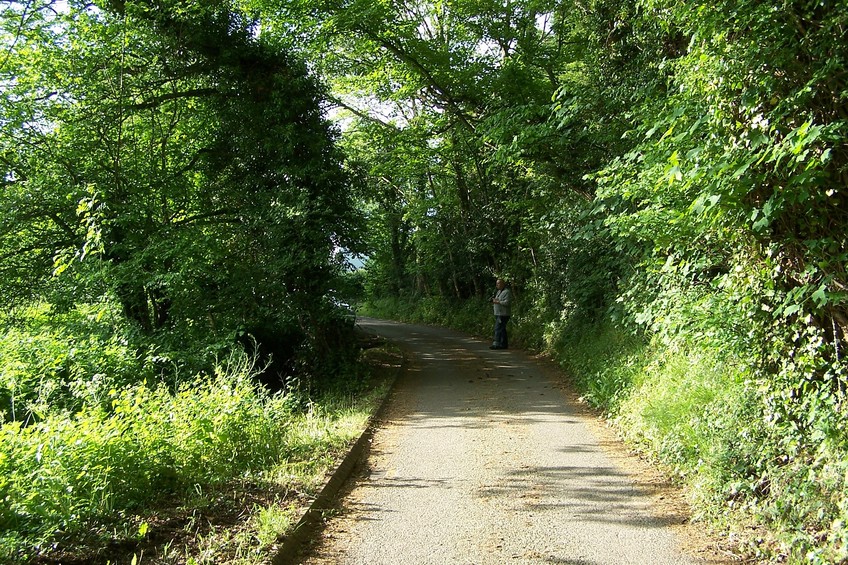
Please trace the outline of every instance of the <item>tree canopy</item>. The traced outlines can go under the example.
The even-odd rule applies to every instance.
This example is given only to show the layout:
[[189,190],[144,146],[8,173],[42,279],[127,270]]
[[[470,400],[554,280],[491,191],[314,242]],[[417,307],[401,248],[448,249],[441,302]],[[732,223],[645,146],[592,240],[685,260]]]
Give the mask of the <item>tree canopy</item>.
[[[846,447],[844,428],[846,300],[846,182],[848,175],[845,2],[687,2],[598,0],[589,2],[456,0],[448,2],[262,2],[263,30],[285,37],[315,63],[349,120],[343,144],[368,172],[370,259],[367,276],[374,296],[469,298],[486,296],[494,276],[509,278],[522,306],[528,344],[556,348],[556,339],[577,341],[587,324],[606,325],[665,349],[667,357],[681,351],[710,358],[736,396],[730,408],[714,399],[698,409],[705,435],[720,439],[709,455],[691,445],[667,456],[673,467],[692,457],[691,474],[711,473],[712,497],[747,500],[773,523],[805,523],[819,534],[796,538],[800,554],[834,559],[844,535],[844,516],[828,500],[839,499],[840,480],[812,490],[800,477],[802,468],[831,474]],[[626,397],[624,380],[612,396]],[[673,440],[657,438],[661,451]]]
[[58,305],[114,297],[140,333],[176,344],[180,335],[214,334],[224,344],[239,332],[269,325],[289,326],[294,350],[303,338],[314,346],[324,340],[319,320],[330,310],[334,276],[344,267],[336,252],[358,246],[359,217],[351,204],[357,178],[348,170],[322,106],[324,91],[302,60],[256,34],[255,23],[228,1],[189,5],[179,2],[42,2],[13,3],[3,16],[6,49],[2,65],[2,156],[3,174],[0,291],[13,305],[44,298]]
[[[661,353],[636,376],[610,378],[605,409],[623,422],[663,419],[649,408],[628,410],[629,400],[658,393],[652,376],[679,361],[687,378],[708,365],[695,388],[704,400],[664,435],[645,424],[638,435],[666,464],[696,482],[709,507],[743,509],[782,532],[800,554],[823,561],[845,559],[846,391],[845,333],[848,328],[848,143],[846,0],[781,2],[624,0],[351,0],[77,1],[2,2],[0,68],[0,297],[18,309],[45,303],[58,315],[82,304],[114,303],[137,348],[154,360],[201,365],[252,333],[272,349],[290,377],[305,368],[333,372],[349,343],[336,311],[347,252],[367,257],[364,277],[369,299],[443,300],[442,305],[481,304],[495,276],[508,279],[516,296],[516,324],[526,345],[555,352],[582,343],[585,335],[614,335],[614,345],[639,343]],[[588,376],[591,396],[614,371],[601,369]]]

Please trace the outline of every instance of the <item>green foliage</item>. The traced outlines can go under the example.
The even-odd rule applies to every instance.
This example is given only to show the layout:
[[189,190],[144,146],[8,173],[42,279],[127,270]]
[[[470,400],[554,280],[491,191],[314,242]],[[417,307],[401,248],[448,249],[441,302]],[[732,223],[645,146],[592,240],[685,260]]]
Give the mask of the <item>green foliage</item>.
[[[647,101],[641,123],[633,132],[639,141],[631,151],[613,160],[598,176],[598,206],[605,210],[604,224],[639,265],[621,285],[624,320],[672,345],[692,338],[703,341],[701,347],[740,359],[739,368],[746,384],[737,396],[747,402],[744,412],[727,405],[713,414],[715,460],[696,451],[712,479],[698,486],[700,494],[718,506],[724,503],[769,525],[793,555],[819,562],[841,559],[841,498],[810,480],[820,467],[827,468],[844,455],[838,446],[821,453],[821,438],[831,436],[840,447],[845,434],[834,433],[845,390],[845,364],[839,349],[847,326],[840,290],[844,284],[844,263],[837,249],[845,248],[842,216],[834,213],[844,197],[844,114],[830,103],[844,95],[845,82],[833,74],[830,61],[844,58],[844,42],[835,41],[841,6],[788,6],[779,12],[765,5],[722,3],[708,5],[690,4],[665,11],[665,25],[683,30],[690,38],[688,51],[665,63],[669,73],[669,94]],[[665,438],[654,447],[660,454],[682,441],[678,436],[688,430],[683,414],[701,421],[692,408],[675,417],[677,429],[645,434]],[[698,382],[709,383],[712,371],[705,371]],[[650,397],[658,402],[665,396],[651,390]]]
[[5,320],[5,331],[0,337],[0,408],[3,420],[27,422],[44,418],[51,413],[75,412],[83,408],[109,407],[108,391],[134,382],[145,381],[152,377],[151,367],[141,359],[130,341],[132,332],[112,304],[79,305],[75,310],[58,314],[45,305],[34,306]]
[[[321,392],[363,390],[355,340],[334,297],[344,265],[340,250],[359,251],[360,215],[350,206],[358,188],[356,173],[346,165],[321,104],[326,94],[302,60],[255,29],[253,19],[229,1],[190,5],[180,2],[70,2],[6,3],[0,19],[0,295],[14,312],[3,319],[0,335],[0,417],[2,421],[0,533],[3,558],[21,561],[57,543],[81,538],[91,526],[94,538],[165,498],[225,484],[298,457],[316,459],[302,467],[316,468],[351,435],[337,427],[348,416],[328,415],[304,437],[286,433]],[[249,370],[244,360],[212,374],[216,364],[261,337],[258,370]],[[275,380],[288,393],[270,397],[256,381]]]
[[58,536],[69,541],[87,533],[91,527],[99,530],[143,512],[164,499],[187,499],[194,494],[243,477],[294,473],[297,466],[306,477],[308,468],[317,469],[317,479],[308,473],[308,482],[319,481],[328,459],[360,431],[367,413],[348,402],[325,399],[306,414],[295,411],[292,397],[281,395],[269,396],[256,387],[247,356],[234,357],[212,377],[201,376],[186,382],[173,392],[162,386],[132,385],[109,391],[110,408],[85,407],[70,418],[54,414],[30,426],[13,423],[3,424],[0,446],[3,498],[0,522],[3,555],[22,557],[32,548],[43,547]]
[[4,96],[0,105],[0,162],[3,190],[0,200],[0,295],[20,305],[33,298],[68,307],[112,296],[120,303],[122,315],[136,326],[145,349],[159,349],[160,357],[192,371],[209,367],[210,359],[231,345],[239,331],[267,324],[269,318],[287,334],[301,332],[294,349],[323,350],[332,317],[325,305],[343,265],[336,253],[340,247],[356,251],[359,216],[350,206],[357,179],[345,167],[330,126],[321,113],[323,91],[301,60],[252,32],[252,21],[227,1],[187,8],[178,3],[120,2],[93,6],[75,1],[56,11],[46,2],[12,6],[2,19],[5,54],[0,72]]

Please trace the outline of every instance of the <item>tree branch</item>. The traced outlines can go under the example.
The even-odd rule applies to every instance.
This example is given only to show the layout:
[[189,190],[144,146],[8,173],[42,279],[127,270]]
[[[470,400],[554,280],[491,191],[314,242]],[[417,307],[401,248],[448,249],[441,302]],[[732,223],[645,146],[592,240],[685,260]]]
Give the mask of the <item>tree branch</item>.
[[338,97],[329,97],[328,99],[334,104],[349,111],[361,119],[374,123],[392,131],[397,131],[396,127],[365,112],[357,109],[343,102]]
[[219,90],[212,88],[201,88],[180,92],[176,92],[164,94],[153,98],[145,102],[137,104],[130,105],[128,109],[139,110],[154,108],[166,101],[182,98],[202,97],[209,96],[220,93]]
[[[199,214],[181,219],[173,222],[173,225],[185,225],[197,221],[217,217],[224,216],[228,214],[235,214],[237,210],[231,209],[221,209],[213,211]],[[236,219],[233,223],[239,223]]]
[[380,36],[369,30],[363,30],[365,35],[395,55],[402,61],[409,65],[423,78],[429,83],[429,85],[447,105],[455,116],[472,132],[476,129],[467,115],[460,107],[458,103],[443,85],[429,72],[425,66],[414,57],[387,39]]

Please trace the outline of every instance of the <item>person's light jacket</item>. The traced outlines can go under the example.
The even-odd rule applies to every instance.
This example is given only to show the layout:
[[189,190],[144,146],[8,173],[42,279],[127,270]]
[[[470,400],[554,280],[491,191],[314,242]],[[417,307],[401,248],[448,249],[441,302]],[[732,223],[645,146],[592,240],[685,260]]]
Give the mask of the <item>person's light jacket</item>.
[[510,312],[511,294],[509,288],[504,288],[504,289],[497,291],[494,298],[500,302],[494,304],[494,316],[510,316]]

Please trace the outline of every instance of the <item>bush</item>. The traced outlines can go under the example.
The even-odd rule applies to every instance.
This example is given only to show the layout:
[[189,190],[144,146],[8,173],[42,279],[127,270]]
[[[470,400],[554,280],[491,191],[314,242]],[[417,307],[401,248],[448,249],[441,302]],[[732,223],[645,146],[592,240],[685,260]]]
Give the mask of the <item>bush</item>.
[[127,511],[148,505],[161,497],[184,494],[199,486],[220,484],[249,471],[269,467],[286,455],[287,443],[281,440],[291,416],[284,396],[267,397],[254,385],[247,360],[242,357],[210,378],[201,376],[192,382],[183,384],[175,395],[163,385],[152,388],[140,383],[111,391],[112,411],[89,406],[70,418],[51,416],[26,428],[19,422],[5,424],[0,431],[0,470],[4,495],[0,518],[0,530],[14,532],[33,543],[51,538],[55,533],[72,534],[88,527],[94,521],[107,521]]
[[82,305],[68,312],[59,314],[51,311],[48,305],[42,304],[20,312],[15,324],[7,323],[0,333],[0,419],[22,421],[46,418],[50,412],[78,411],[85,407],[109,407],[108,391],[130,383],[143,381],[152,376],[151,370],[138,355],[129,338],[131,331],[120,323],[110,304]]

